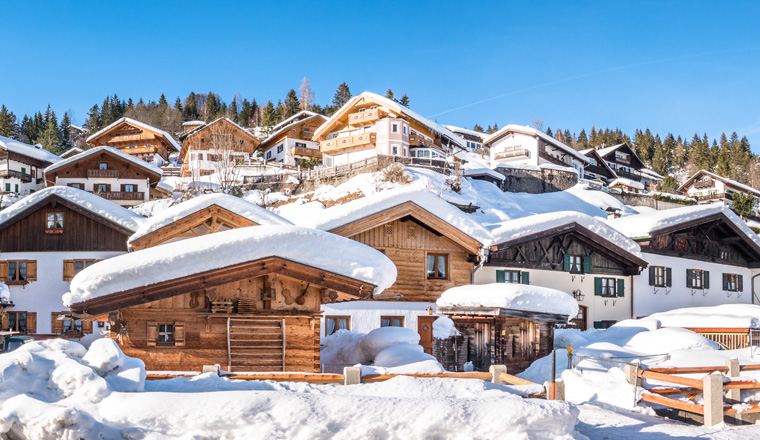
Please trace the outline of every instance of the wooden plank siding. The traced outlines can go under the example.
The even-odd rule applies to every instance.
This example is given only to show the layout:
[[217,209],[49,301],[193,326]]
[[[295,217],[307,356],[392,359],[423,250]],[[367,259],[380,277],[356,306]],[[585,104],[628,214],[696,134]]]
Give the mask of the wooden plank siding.
[[[49,200],[30,213],[26,213],[19,220],[0,231],[0,248],[3,252],[76,251],[127,251],[126,243],[129,236],[127,231],[121,231],[102,220],[96,220],[54,200]],[[47,212],[62,212],[64,216],[64,226],[63,233],[57,234],[45,234]]]
[[151,184],[157,183],[161,178],[160,174],[148,171],[146,168],[139,167],[115,155],[104,152],[94,157],[90,157],[80,161],[75,162],[66,167],[54,170],[51,174],[45,174],[46,186],[52,186],[56,184],[56,177],[65,178],[88,178],[88,171],[93,170],[99,170],[99,164],[106,163],[108,171],[118,171],[118,175],[117,179],[149,179]]
[[[110,146],[116,148],[125,153],[138,156],[157,154],[166,160],[171,152],[175,151],[174,147],[159,133],[144,128],[131,125],[129,122],[125,121],[120,124],[101,134],[97,138],[89,139],[88,144],[93,147],[102,146]],[[129,135],[129,133],[139,133],[134,135]],[[134,148],[129,147],[134,144]],[[150,147],[146,146],[151,143]]]

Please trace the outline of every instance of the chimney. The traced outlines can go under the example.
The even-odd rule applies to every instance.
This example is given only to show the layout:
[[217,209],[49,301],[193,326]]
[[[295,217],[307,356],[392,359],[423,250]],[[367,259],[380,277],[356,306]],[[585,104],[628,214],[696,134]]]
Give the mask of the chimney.
[[612,207],[608,207],[606,210],[607,214],[607,219],[611,220],[614,219],[621,218],[622,216],[621,210],[617,208]]

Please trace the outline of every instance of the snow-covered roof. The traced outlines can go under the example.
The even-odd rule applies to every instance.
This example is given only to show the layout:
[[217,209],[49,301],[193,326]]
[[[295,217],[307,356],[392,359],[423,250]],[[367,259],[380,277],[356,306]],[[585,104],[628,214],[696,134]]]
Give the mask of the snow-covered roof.
[[191,120],[193,121],[188,121],[183,123],[182,126],[192,126],[205,125],[205,121],[197,120]]
[[175,150],[180,151],[181,147],[173,137],[168,132],[147,124],[128,117],[123,117],[97,132],[87,138],[87,143],[90,143],[103,134],[123,123],[127,123],[134,126],[160,134]]
[[491,244],[491,237],[487,230],[460,210],[429,191],[411,187],[403,187],[396,189],[378,192],[378,193],[320,211],[313,212],[307,218],[300,216],[290,219],[297,224],[327,231],[332,230],[405,203],[412,202],[473,239],[485,246]]
[[661,180],[665,177],[661,175],[656,172],[655,171],[648,168],[643,168],[638,170],[637,170],[640,174],[645,175],[651,178],[655,178]]
[[291,222],[259,206],[238,197],[221,193],[213,193],[199,196],[170,207],[145,220],[140,228],[129,239],[129,243],[197,212],[212,206],[217,206],[247,219],[259,225],[292,225]]
[[130,231],[136,231],[141,224],[144,218],[118,205],[99,196],[75,188],[63,186],[51,186],[23,198],[0,212],[0,227],[47,198],[54,195],[59,197],[113,223],[117,224]]
[[577,159],[585,163],[589,163],[589,158],[580,152],[541,131],[531,127],[513,124],[509,124],[487,137],[484,141],[485,145],[502,137],[507,133],[514,132],[536,136],[571,155]]
[[47,174],[65,167],[77,162],[100,154],[105,153],[115,156],[133,165],[144,169],[159,176],[163,175],[162,169],[136,157],[109,146],[99,146],[67,158],[47,167],[44,171]]
[[382,292],[395,282],[397,271],[393,262],[380,252],[359,242],[322,231],[294,226],[268,225],[242,228],[224,231],[157,246],[108,259],[85,269],[75,276],[70,285],[70,291],[63,295],[63,302],[67,306],[92,299],[223,268],[272,257],[277,257],[375,285],[375,294]]
[[760,328],[760,305],[748,304],[725,304],[714,306],[683,308],[652,314],[646,318],[659,320],[663,327],[706,328]]
[[184,140],[191,136],[204,130],[209,127],[214,125],[220,122],[225,121],[231,124],[243,132],[248,136],[254,139],[258,142],[258,140],[254,135],[244,128],[235,122],[228,118],[223,117],[215,120],[207,124],[203,124],[185,133],[181,134],[180,139]]
[[12,139],[0,135],[0,147],[8,151],[34,159],[50,163],[55,163],[61,160],[60,157],[44,149],[38,144],[34,146]]
[[634,239],[651,237],[655,233],[660,230],[673,227],[681,224],[718,214],[723,214],[725,218],[737,227],[758,246],[760,246],[760,239],[739,216],[728,207],[720,203],[714,204],[689,206],[645,213],[615,219],[605,220],[608,224],[625,235]]
[[[295,116],[288,119],[293,121],[286,125],[279,124],[275,127],[280,127],[276,131],[271,134],[261,143],[261,147],[264,152],[268,148],[268,144],[272,143],[276,139],[283,133],[287,132],[289,130],[293,127],[310,120],[316,118],[321,118],[324,120],[328,120],[325,116],[318,114],[314,113],[306,117],[295,120],[292,120]],[[304,111],[303,113],[313,113]]]
[[67,158],[85,151],[78,147],[72,147],[60,155],[60,158]]
[[491,232],[494,244],[499,244],[509,242],[545,231],[575,223],[604,238],[618,247],[639,257],[641,251],[640,246],[632,240],[600,219],[581,213],[573,211],[560,211],[534,215],[500,223]]
[[468,307],[477,308],[496,308],[526,312],[535,312],[566,316],[570,319],[574,318],[578,312],[578,303],[570,294],[557,290],[539,286],[511,283],[491,283],[493,284],[468,285],[456,287],[446,290],[436,302],[439,308],[451,307],[456,308]]
[[626,178],[619,177],[610,182],[608,186],[611,187],[619,185],[635,188],[644,191],[645,187],[642,183]]
[[597,151],[601,156],[605,156],[610,153],[624,146],[629,146],[625,143],[620,143],[622,144],[619,144],[608,147],[597,149]]
[[317,113],[305,110],[303,110],[288,118],[272,126],[272,130],[276,131],[283,127],[292,123],[298,120],[309,118],[318,115]]
[[466,142],[460,137],[444,126],[426,118],[390,99],[374,93],[365,91],[359,95],[353,97],[329,119],[315,131],[315,136],[320,135],[323,128],[327,127],[340,117],[344,111],[351,108],[360,100],[367,99],[377,102],[393,110],[397,113],[403,114],[417,121],[433,130],[448,138],[462,148],[466,148]]
[[716,180],[720,180],[726,184],[730,185],[747,192],[751,193],[756,196],[760,197],[760,190],[754,188],[747,185],[731,179],[727,178],[706,170],[699,170],[684,183],[678,190],[683,191],[687,190],[687,186],[689,185],[701,175],[706,175]]
[[485,133],[467,129],[465,128],[452,125],[448,125],[444,124],[444,126],[450,130],[455,133],[461,133],[473,136],[478,137],[482,140],[489,136]]

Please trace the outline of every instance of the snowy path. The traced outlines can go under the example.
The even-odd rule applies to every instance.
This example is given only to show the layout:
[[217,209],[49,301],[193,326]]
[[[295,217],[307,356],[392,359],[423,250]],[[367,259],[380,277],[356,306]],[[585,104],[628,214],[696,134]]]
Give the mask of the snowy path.
[[587,436],[590,440],[667,439],[671,440],[692,439],[748,440],[760,438],[760,425],[754,425],[741,427],[725,426],[710,428],[688,425],[658,417],[617,408],[613,411],[596,405],[584,404],[578,406],[581,411],[578,423],[575,428],[577,433]]

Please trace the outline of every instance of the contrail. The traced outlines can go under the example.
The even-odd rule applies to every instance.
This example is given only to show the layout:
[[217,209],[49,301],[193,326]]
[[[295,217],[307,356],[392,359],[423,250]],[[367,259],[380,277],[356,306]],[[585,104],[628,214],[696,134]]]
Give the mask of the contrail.
[[458,107],[428,116],[430,119],[435,117],[467,108],[513,95],[540,88],[556,84],[575,80],[591,76],[651,65],[708,56],[760,50],[759,47],[711,52],[677,57],[627,65],[582,74],[562,79],[552,81],[536,85],[502,94]]

